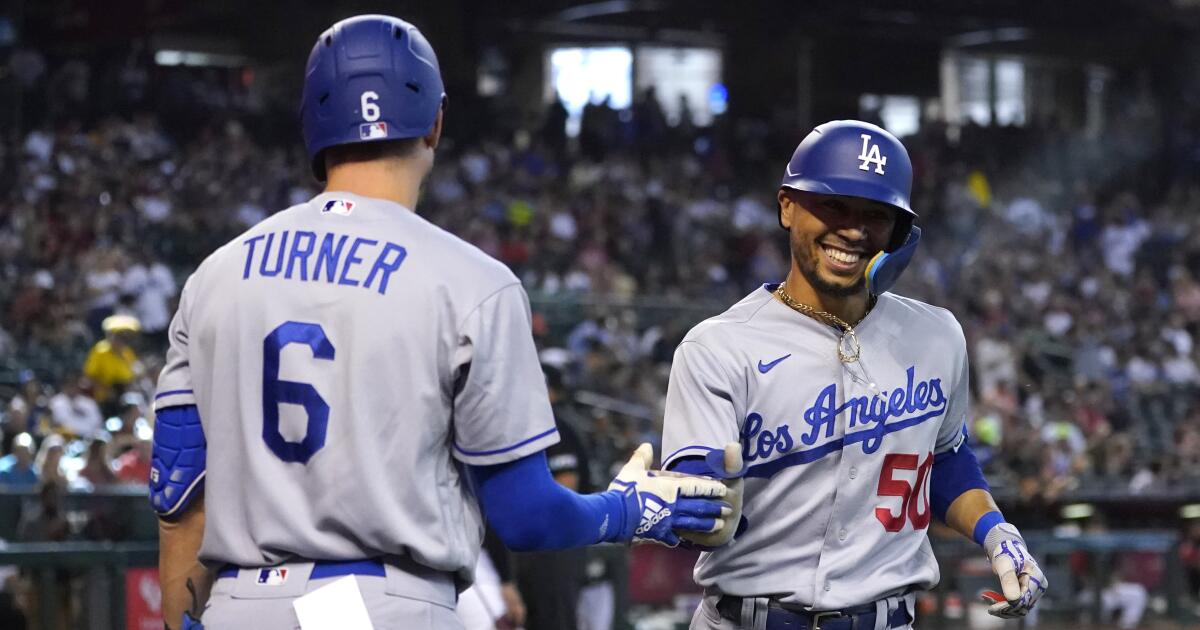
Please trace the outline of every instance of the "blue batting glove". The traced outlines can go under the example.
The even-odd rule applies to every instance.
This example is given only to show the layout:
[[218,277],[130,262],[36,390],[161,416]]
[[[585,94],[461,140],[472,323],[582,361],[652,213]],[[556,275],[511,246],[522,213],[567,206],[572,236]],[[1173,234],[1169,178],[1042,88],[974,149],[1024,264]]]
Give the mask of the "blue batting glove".
[[721,500],[727,492],[726,486],[717,480],[681,475],[660,475],[649,469],[653,459],[653,447],[647,443],[641,445],[609,486],[609,490],[621,493],[625,503],[626,518],[616,539],[636,542],[652,542],[671,547],[677,546],[681,540],[674,530],[710,533],[724,528],[724,517],[731,512],[730,506]]

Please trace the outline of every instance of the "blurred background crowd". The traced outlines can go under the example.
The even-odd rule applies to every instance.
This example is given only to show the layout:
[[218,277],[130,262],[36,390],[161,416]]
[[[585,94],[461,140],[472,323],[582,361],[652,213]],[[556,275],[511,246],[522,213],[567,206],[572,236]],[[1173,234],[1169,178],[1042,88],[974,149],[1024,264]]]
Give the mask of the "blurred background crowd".
[[[973,402],[969,433],[996,493],[1046,529],[1061,523],[1051,508],[1075,497],[1200,497],[1200,104],[1167,107],[1145,72],[1115,78],[1104,114],[1084,124],[1050,115],[1013,122],[947,121],[944,109],[926,107],[903,139],[915,164],[913,203],[926,238],[896,292],[950,309],[961,321],[969,343]],[[19,513],[14,541],[108,540],[123,536],[101,509],[80,516],[63,510],[63,493],[143,487],[148,476],[154,380],[162,364],[168,324],[184,279],[210,251],[270,214],[306,200],[320,190],[305,166],[290,93],[246,68],[165,66],[141,43],[98,57],[27,43],[6,48],[0,138],[0,486],[34,492]],[[776,220],[775,193],[784,164],[808,128],[750,116],[693,116],[704,104],[660,96],[651,87],[637,90],[621,108],[598,96],[578,113],[552,93],[536,111],[516,112],[502,100],[450,94],[446,140],[418,212],[510,266],[526,284],[535,313],[533,330],[554,391],[559,419],[580,434],[594,479],[601,479],[641,441],[657,442],[672,352],[687,329],[767,282],[780,281],[788,268],[787,241]],[[1191,595],[1200,595],[1200,527],[1189,528],[1181,548]],[[886,114],[868,100],[841,115],[887,124]]]
[[[1095,139],[1064,129],[967,126],[953,142],[937,119],[928,121],[922,133],[904,138],[917,169],[913,197],[926,233],[920,255],[895,291],[953,310],[963,324],[972,351],[973,439],[984,448],[995,485],[1016,487],[1027,478],[1048,492],[1094,483],[1140,491],[1196,482],[1200,471],[1200,408],[1193,404],[1200,378],[1200,281],[1200,182],[1186,165],[1144,178],[1167,160],[1151,142],[1158,123],[1153,106],[1135,96],[1114,113],[1109,134]],[[671,354],[687,327],[787,272],[788,256],[774,201],[776,179],[798,135],[770,136],[751,125],[669,126],[652,91],[630,110],[585,112],[581,137],[568,142],[556,102],[537,120],[476,139],[452,136],[421,200],[420,214],[511,266],[534,299],[536,340],[572,392],[583,392],[589,418],[580,428],[601,449],[623,454],[631,443],[657,435]],[[132,441],[106,447],[111,462],[145,433],[155,374],[162,363],[167,328],[182,282],[207,253],[263,218],[319,192],[304,166],[298,142],[251,135],[232,95],[207,106],[204,125],[176,134],[154,110],[46,112],[45,120],[0,139],[0,369],[10,396],[3,422],[5,455],[23,432],[38,446],[55,434],[87,441],[129,434]],[[35,99],[87,64],[70,59],[32,83],[26,98]],[[88,448],[76,448],[60,466],[75,481]],[[578,308],[564,313],[561,298]]]

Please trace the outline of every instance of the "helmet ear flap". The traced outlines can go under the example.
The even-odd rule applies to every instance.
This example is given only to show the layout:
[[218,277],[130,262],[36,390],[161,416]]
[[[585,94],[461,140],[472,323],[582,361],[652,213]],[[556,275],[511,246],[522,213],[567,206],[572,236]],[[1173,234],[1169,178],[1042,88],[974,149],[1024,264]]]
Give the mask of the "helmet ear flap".
[[889,253],[895,251],[904,245],[908,240],[913,228],[914,218],[910,213],[897,211],[896,214],[896,220],[891,237],[884,251]]
[[891,252],[879,252],[869,262],[865,271],[865,277],[868,290],[875,295],[879,295],[890,290],[911,261],[913,257],[921,239],[921,228],[913,225],[907,239],[901,247]]

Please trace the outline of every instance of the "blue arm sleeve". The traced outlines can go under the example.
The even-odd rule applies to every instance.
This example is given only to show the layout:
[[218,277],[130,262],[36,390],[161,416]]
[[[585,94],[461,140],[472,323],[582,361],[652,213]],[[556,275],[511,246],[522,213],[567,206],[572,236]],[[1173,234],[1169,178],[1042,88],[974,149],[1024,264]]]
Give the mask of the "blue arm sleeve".
[[622,493],[608,492],[580,495],[554,482],[543,450],[525,457],[503,464],[484,466],[470,466],[469,471],[488,523],[510,549],[517,551],[555,550],[626,539],[626,505]]
[[203,487],[206,468],[206,441],[197,408],[194,404],[164,408],[157,411],[153,440],[152,459],[149,484],[150,496],[153,507],[160,517],[170,519],[179,516]]
[[964,440],[958,448],[946,451],[935,456],[930,479],[930,491],[931,505],[935,515],[940,521],[945,522],[948,510],[954,500],[969,490],[975,489],[990,490],[978,462],[968,443]]

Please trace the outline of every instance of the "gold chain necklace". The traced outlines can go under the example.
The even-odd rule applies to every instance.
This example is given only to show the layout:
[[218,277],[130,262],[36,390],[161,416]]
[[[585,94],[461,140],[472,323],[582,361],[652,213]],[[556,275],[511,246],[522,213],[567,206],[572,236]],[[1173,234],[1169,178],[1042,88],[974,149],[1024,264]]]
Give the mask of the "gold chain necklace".
[[841,333],[838,340],[837,349],[839,359],[846,364],[857,362],[861,355],[861,345],[852,326],[833,314],[819,310],[794,300],[785,290],[782,282],[774,293],[777,298],[790,308],[800,313],[819,320],[838,328]]

